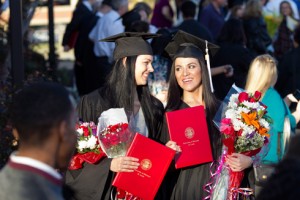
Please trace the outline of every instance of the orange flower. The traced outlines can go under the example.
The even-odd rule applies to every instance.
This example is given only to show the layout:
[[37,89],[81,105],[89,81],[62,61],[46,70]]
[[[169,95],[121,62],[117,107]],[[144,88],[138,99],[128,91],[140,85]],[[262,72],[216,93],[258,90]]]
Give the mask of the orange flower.
[[260,126],[257,120],[256,119],[256,112],[250,113],[249,114],[242,112],[241,115],[244,121],[247,125],[252,125],[257,129],[259,129]]
[[270,134],[267,133],[268,131],[269,130],[263,127],[259,127],[258,131],[260,135],[268,137],[270,137]]

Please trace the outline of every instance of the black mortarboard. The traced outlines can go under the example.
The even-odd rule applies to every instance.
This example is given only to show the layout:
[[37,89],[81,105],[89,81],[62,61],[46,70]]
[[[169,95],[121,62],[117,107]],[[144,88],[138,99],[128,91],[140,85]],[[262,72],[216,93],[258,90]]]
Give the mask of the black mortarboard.
[[246,3],[246,0],[228,0],[228,5],[227,5],[229,9],[233,8],[235,6],[240,6]]
[[182,57],[204,58],[206,61],[208,69],[210,79],[211,89],[213,93],[212,79],[211,81],[210,62],[209,55],[210,53],[212,57],[215,55],[219,48],[219,46],[218,46],[200,38],[185,32],[181,30],[179,30],[175,35],[172,40],[167,46],[165,49],[172,59],[174,60],[175,58]]
[[125,32],[119,34],[108,37],[101,40],[99,41],[108,42],[115,42],[116,46],[114,50],[114,54],[113,56],[115,60],[125,57],[129,56],[144,55],[153,55],[152,49],[150,45],[146,40],[152,38],[160,36],[157,34],[146,33],[130,32]]
[[107,5],[111,7],[112,7],[112,0],[103,0],[102,3],[103,4]]
[[[179,29],[171,41],[166,47],[165,49],[172,59],[174,59],[178,57],[194,57],[199,58],[203,56],[203,59],[206,52],[206,40],[204,40],[200,38],[185,32]],[[217,45],[207,42],[207,45],[209,53],[213,56],[215,55],[219,48]]]
[[139,13],[134,10],[130,10],[132,11],[129,11],[122,15],[119,19],[122,19],[122,24],[124,25],[125,29],[125,31],[128,30],[133,23],[133,22],[141,20],[141,17]]

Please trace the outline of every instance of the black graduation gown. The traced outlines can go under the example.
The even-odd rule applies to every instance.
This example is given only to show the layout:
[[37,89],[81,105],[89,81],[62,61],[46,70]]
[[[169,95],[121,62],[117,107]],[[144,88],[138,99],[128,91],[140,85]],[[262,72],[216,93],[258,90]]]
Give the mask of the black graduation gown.
[[214,93],[218,99],[223,100],[227,94],[231,87],[234,82],[238,87],[244,88],[246,81],[249,68],[251,62],[254,58],[254,54],[253,54],[246,48],[241,44],[236,44],[229,42],[223,42],[218,44],[220,48],[211,63],[213,67],[217,67],[229,64],[233,66],[234,72],[233,77],[227,77],[226,78],[224,74],[220,74],[212,77],[215,91]]
[[[203,189],[203,186],[208,183],[210,176],[210,167],[211,163],[202,164],[198,165],[177,170],[174,167],[174,163],[169,169],[167,176],[166,176],[162,187],[167,188],[166,192],[169,192],[168,196],[171,196],[166,199],[179,200],[199,200],[203,198],[208,195]],[[169,140],[169,135],[167,125],[165,121],[164,122],[161,135],[161,141],[165,143]],[[213,159],[217,159],[221,152],[221,145],[215,145],[219,149],[213,149],[213,152],[217,152],[218,156]],[[189,106],[185,103],[183,101],[179,108],[180,109],[188,108]],[[209,130],[214,127],[209,126]],[[207,112],[207,121],[209,115]]]
[[[111,193],[113,189],[112,185],[111,185],[115,174],[110,169],[111,159],[106,157],[96,164],[92,164],[84,163],[84,168],[77,170],[69,170],[66,172],[65,181],[68,186],[75,192],[73,199],[80,200],[109,200]],[[82,120],[87,122],[92,121],[97,123],[99,117],[102,112],[111,108],[112,108],[111,103],[107,99],[102,97],[100,93],[101,89],[100,89],[82,97],[78,106],[78,112],[79,116]],[[149,132],[149,138],[154,138],[154,133]],[[159,119],[159,117],[156,118]]]

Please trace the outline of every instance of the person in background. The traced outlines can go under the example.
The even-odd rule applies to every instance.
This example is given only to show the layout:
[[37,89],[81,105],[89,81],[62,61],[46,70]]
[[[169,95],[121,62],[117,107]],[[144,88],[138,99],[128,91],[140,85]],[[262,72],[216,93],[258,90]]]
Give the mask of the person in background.
[[215,88],[215,95],[222,101],[230,89],[233,83],[237,86],[241,88],[245,88],[246,79],[249,68],[250,62],[254,59],[254,55],[246,47],[246,39],[243,27],[242,21],[236,18],[232,18],[226,21],[217,40],[217,44],[221,47],[212,61],[212,66],[231,65],[234,71],[233,77],[228,77],[225,69],[223,74],[218,75],[213,77],[213,81]]
[[[276,163],[281,159],[281,155],[277,155],[277,146],[280,133],[282,133],[283,129],[284,117],[289,116],[292,130],[300,120],[300,103],[298,102],[297,108],[295,112],[291,113],[288,107],[291,102],[289,97],[287,96],[284,101],[279,94],[274,88],[275,83],[276,85],[278,75],[277,68],[277,62],[271,55],[265,54],[255,58],[251,63],[247,78],[245,89],[249,92],[254,93],[256,90],[262,92],[262,101],[267,107],[267,112],[269,116],[273,121],[272,125],[270,141],[270,148],[267,154],[263,159],[263,162]],[[286,101],[288,104],[287,106]]]
[[95,65],[100,68],[102,73],[98,75],[102,82],[101,87],[105,83],[107,75],[109,74],[112,68],[113,62],[113,52],[116,45],[109,43],[101,43],[98,41],[102,38],[105,38],[110,36],[124,32],[124,27],[122,23],[122,20],[118,20],[120,17],[122,15],[128,11],[128,0],[104,0],[102,3],[103,6],[102,9],[105,14],[99,19],[97,23],[94,27],[89,34],[89,38],[94,42],[94,52],[97,57]]
[[269,200],[280,199],[291,200],[298,199],[300,192],[299,187],[300,189],[300,154],[299,150],[300,142],[300,135],[296,135],[291,138],[291,142],[287,152],[283,160],[277,165],[275,169],[275,173],[271,176],[258,196],[256,200]]
[[25,88],[20,92],[14,96],[12,105],[10,109],[10,117],[13,130],[13,134],[19,143],[19,147],[17,151],[11,154],[9,161],[0,173],[0,199],[13,200],[38,200],[42,199],[49,200],[64,200],[62,189],[63,176],[56,170],[65,171],[68,166],[71,157],[75,149],[77,137],[75,130],[75,124],[77,117],[75,109],[74,100],[69,93],[63,86],[53,83],[36,83]]
[[201,24],[207,28],[209,30],[213,37],[214,41],[216,41],[217,37],[218,37],[223,26],[225,22],[225,17],[224,10],[223,10],[226,5],[227,7],[227,0],[212,0],[209,4],[202,9],[199,20]]
[[147,22],[149,25],[149,33],[156,33],[158,29],[157,27],[150,23],[150,17],[152,13],[152,9],[147,3],[143,2],[139,2],[134,5],[134,10],[136,10],[141,16],[141,20]]
[[[163,106],[161,102],[151,95],[147,83],[148,75],[153,72],[152,62],[153,58],[153,54],[151,46],[146,40],[157,36],[156,34],[142,33],[131,33],[125,32],[100,40],[103,42],[113,42],[117,44],[113,55],[115,63],[106,83],[103,87],[89,94],[82,97],[79,103],[78,108],[79,117],[86,122],[92,121],[96,123],[102,112],[112,108],[123,108],[128,112],[132,113],[135,123],[135,131],[143,135],[152,139],[157,140],[160,131],[163,118]],[[137,158],[123,156],[116,158],[104,158],[99,163],[93,164],[86,163],[82,169],[67,171],[66,176],[66,184],[70,186],[75,192],[75,200],[96,199],[102,199],[107,200],[111,199],[111,192],[115,197],[115,192],[111,184],[115,173],[120,172],[131,172],[139,166]]]
[[[284,118],[289,117],[291,128],[293,130],[300,119],[300,102],[296,100],[293,100],[289,95],[283,100],[279,94],[274,88],[274,86],[277,80],[277,63],[275,59],[268,54],[264,54],[256,57],[251,63],[247,78],[245,89],[248,92],[254,93],[255,91],[259,91],[262,93],[261,102],[267,106],[267,114],[272,120],[272,125],[270,131],[269,130],[270,136],[269,140],[268,149],[266,155],[261,158],[261,162],[267,164],[277,164],[284,154],[284,149],[281,148],[283,143],[282,135],[284,124]],[[288,107],[292,100],[297,103],[297,107],[295,112],[291,113]],[[261,187],[256,185],[255,190],[256,188],[255,195],[259,194]],[[255,179],[249,175],[249,180]],[[251,158],[249,157],[245,159],[251,160]]]
[[267,31],[266,24],[263,17],[262,9],[261,0],[251,0],[247,1],[245,10],[244,17],[242,18],[247,41],[246,45],[255,56],[267,53],[267,52],[272,50],[271,49],[272,40]]
[[244,0],[228,0],[228,10],[227,14],[225,18],[226,21],[232,18],[241,19],[243,18],[245,10],[246,5],[246,1]]
[[152,24],[158,28],[168,28],[172,27],[173,23],[173,19],[174,13],[171,6],[170,5],[169,0],[156,0],[151,21],[151,25]]
[[299,67],[300,59],[299,54],[300,56],[300,25],[298,25],[295,30],[294,33],[293,40],[294,48],[290,51],[286,53],[283,57],[278,66],[279,74],[278,81],[275,86],[275,87],[281,95],[283,97],[284,97],[290,93],[293,93],[296,89],[300,89],[300,71]]
[[85,67],[83,64],[83,59],[85,52],[82,46],[85,45],[87,38],[87,27],[83,28],[85,24],[91,20],[94,16],[94,12],[92,7],[96,0],[84,0],[78,3],[73,13],[72,18],[69,24],[67,24],[63,37],[62,44],[63,47],[66,52],[73,48],[74,48],[75,59],[74,68],[74,72],[76,85],[79,95],[81,96],[86,93]]
[[296,26],[300,22],[295,19],[291,5],[289,1],[282,1],[280,4],[280,13],[282,17],[282,20],[279,26],[273,43],[274,51],[274,55],[276,59],[280,61],[283,55],[293,48],[293,33]]
[[[266,5],[263,7],[264,15],[269,15],[277,17],[281,16],[280,15],[280,5],[283,0],[273,0],[271,1],[267,1]],[[295,19],[299,20],[299,11],[296,4],[293,0],[284,0],[289,2],[293,11]]]
[[124,27],[125,32],[131,32],[128,30],[130,30],[133,23],[137,21],[141,21],[141,15],[133,9],[134,10],[131,10],[125,13],[121,16],[120,16],[119,20],[122,20],[122,23]]
[[211,42],[213,41],[213,39],[212,35],[208,29],[201,24],[196,20],[195,21],[196,9],[196,4],[192,1],[184,1],[181,6],[180,9],[182,13],[183,17],[183,22],[178,26],[174,28],[177,29],[178,29],[186,32],[195,36]]

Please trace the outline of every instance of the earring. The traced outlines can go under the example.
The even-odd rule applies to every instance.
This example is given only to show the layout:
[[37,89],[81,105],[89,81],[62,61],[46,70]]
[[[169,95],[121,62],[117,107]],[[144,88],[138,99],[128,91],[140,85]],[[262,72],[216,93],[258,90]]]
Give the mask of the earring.
[[12,141],[12,146],[16,147],[17,145],[18,147],[18,139],[14,138]]

